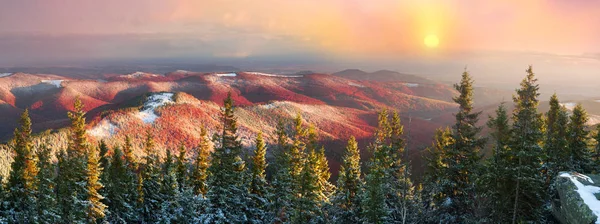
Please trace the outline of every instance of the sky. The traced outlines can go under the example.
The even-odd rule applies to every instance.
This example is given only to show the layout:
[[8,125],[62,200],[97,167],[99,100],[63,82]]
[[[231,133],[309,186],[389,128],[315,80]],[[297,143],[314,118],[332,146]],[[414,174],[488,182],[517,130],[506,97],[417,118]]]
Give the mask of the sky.
[[[511,53],[593,58],[600,57],[600,0],[368,0],[102,0],[0,0],[0,64],[5,66],[85,60],[111,60],[157,58],[175,58],[215,60],[260,58],[266,60],[287,58],[294,60],[378,61],[415,60],[457,61],[461,66],[482,55],[494,57]],[[436,35],[440,44],[434,48],[428,48],[422,42],[427,35]]]

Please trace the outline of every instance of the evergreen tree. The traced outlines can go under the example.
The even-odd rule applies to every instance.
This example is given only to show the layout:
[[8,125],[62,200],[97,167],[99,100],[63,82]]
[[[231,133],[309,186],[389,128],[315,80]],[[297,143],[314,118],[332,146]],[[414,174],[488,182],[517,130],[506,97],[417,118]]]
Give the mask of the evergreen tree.
[[124,149],[124,155],[125,161],[127,165],[129,170],[134,171],[135,171],[138,169],[137,162],[135,158],[133,150],[133,146],[131,140],[129,136],[126,136],[125,140]]
[[177,213],[180,207],[178,203],[180,199],[181,193],[179,190],[180,189],[177,182],[176,167],[170,150],[167,150],[165,159],[163,164],[161,190],[160,188],[160,193],[163,197],[163,202],[161,206],[161,214],[159,218],[160,222],[166,223],[170,223],[175,218],[174,214],[178,214]]
[[153,137],[148,131],[144,148],[145,154],[141,178],[141,184],[143,200],[142,203],[142,213],[143,221],[150,223],[157,222],[159,218],[157,211],[160,211],[164,198],[161,192],[161,175],[160,162],[155,150]]
[[208,189],[207,181],[208,175],[208,169],[210,165],[210,159],[209,161],[210,152],[210,148],[207,137],[207,132],[205,128],[202,128],[201,131],[200,142],[197,148],[196,157],[194,161],[193,168],[190,180],[192,186],[194,190],[194,194],[199,195],[203,197],[206,196]]
[[37,187],[37,201],[36,205],[37,209],[38,223],[56,223],[60,221],[59,212],[57,209],[57,201],[55,191],[56,187],[55,178],[55,165],[51,162],[52,149],[44,145],[37,152],[39,172],[38,172],[36,177],[38,186]]
[[446,217],[442,216],[447,213],[442,208],[447,205],[447,198],[448,198],[444,189],[446,189],[444,185],[449,182],[445,173],[441,172],[447,166],[445,158],[447,155],[447,151],[449,147],[453,142],[451,129],[447,128],[445,129],[437,129],[435,133],[433,146],[427,149],[429,156],[426,158],[427,162],[427,169],[424,183],[425,187],[423,193],[427,201],[425,202],[427,211],[426,221],[430,223],[437,223]]
[[25,110],[21,116],[19,122],[21,126],[14,131],[13,148],[15,154],[13,163],[11,165],[11,170],[9,175],[8,186],[10,193],[7,200],[11,211],[9,217],[9,221],[21,223],[36,222],[37,216],[35,206],[37,202],[36,197],[36,193],[38,185],[36,177],[39,170],[37,164],[37,159],[35,155],[31,138],[31,119],[30,121],[28,110]]
[[592,154],[589,148],[589,131],[585,128],[587,128],[586,124],[589,119],[587,113],[583,108],[581,104],[577,104],[573,110],[568,127],[568,133],[567,137],[568,147],[570,151],[569,170],[570,170],[582,173],[590,173],[593,167]]
[[183,142],[179,148],[179,153],[176,159],[176,174],[177,182],[180,191],[187,187],[188,179],[188,166],[186,160],[186,151],[185,144],[184,146]]
[[209,190],[207,194],[211,204],[210,211],[204,219],[209,222],[221,222],[225,221],[230,222],[239,223],[247,221],[248,201],[248,191],[244,179],[245,165],[242,159],[242,147],[237,135],[237,121],[234,115],[234,107],[230,92],[224,102],[224,106],[221,111],[221,123],[223,128],[220,135],[215,135],[215,148],[211,155],[212,160],[209,169],[211,176],[209,176]]
[[512,179],[511,168],[510,169],[511,162],[508,145],[511,137],[509,119],[505,106],[502,104],[497,108],[495,117],[490,117],[487,124],[491,131],[490,135],[494,141],[492,155],[485,162],[485,172],[481,177],[479,185],[486,190],[482,192],[482,197],[487,199],[487,219],[482,221],[493,221],[499,223],[508,223],[512,221],[512,213],[513,205],[512,201],[514,192],[511,180]]
[[373,156],[369,164],[369,172],[366,176],[366,182],[365,191],[362,199],[363,211],[363,222],[370,223],[382,223],[390,221],[390,215],[391,211],[386,202],[386,198],[388,195],[388,189],[385,188],[391,176],[391,172],[394,161],[393,155],[391,153],[390,155],[391,147],[385,143],[390,139],[391,133],[391,128],[388,119],[388,114],[385,109],[378,114],[378,128],[375,132],[375,141],[369,146],[373,152]]
[[447,166],[440,170],[446,177],[448,182],[442,185],[442,190],[447,198],[447,205],[442,207],[445,221],[463,223],[474,218],[476,197],[475,181],[477,177],[478,163],[481,157],[479,152],[485,143],[485,139],[482,139],[479,135],[481,128],[476,126],[480,112],[473,112],[473,81],[468,72],[463,72],[461,82],[453,86],[460,94],[452,99],[459,105],[459,111],[455,114],[456,122],[452,128],[452,138],[455,140],[449,145],[445,155],[442,159]]
[[74,110],[67,114],[71,122],[69,143],[66,153],[61,155],[62,158],[59,158],[57,187],[59,206],[62,206],[60,215],[63,223],[83,223],[88,221],[88,213],[90,206],[88,199],[87,179],[88,175],[88,162],[87,153],[90,145],[87,139],[85,124],[85,113],[83,110],[84,106],[79,99],[75,99]]
[[337,181],[337,190],[332,201],[335,207],[333,210],[332,218],[334,223],[358,223],[362,220],[360,218],[361,212],[360,195],[362,195],[362,189],[363,181],[361,177],[361,171],[360,154],[357,143],[354,136],[351,136],[345,149]]
[[316,153],[312,151],[305,160],[304,166],[300,173],[299,197],[295,200],[293,217],[291,219],[292,223],[321,223],[325,221],[320,209],[321,196],[319,187],[318,165],[318,161]]
[[546,160],[544,165],[546,169],[546,186],[549,186],[560,171],[567,170],[568,166],[567,166],[569,159],[569,151],[567,139],[567,135],[568,115],[566,109],[560,105],[558,98],[555,93],[551,98],[549,104],[550,104],[550,108],[546,115],[546,134],[544,144],[544,148],[546,156]]
[[290,147],[288,134],[285,129],[285,125],[283,121],[279,120],[276,128],[277,142],[278,150],[274,153],[275,155],[274,175],[272,183],[273,186],[272,203],[271,215],[276,222],[289,222],[290,215],[292,211],[292,201],[295,197],[295,193],[296,189],[294,187],[291,166],[291,160],[289,150]]
[[108,213],[107,221],[114,223],[131,223],[136,222],[139,220],[137,216],[136,205],[137,198],[136,191],[136,181],[135,176],[130,171],[127,166],[127,162],[123,159],[124,155],[120,148],[116,147],[111,159],[110,165],[105,172],[107,177],[105,189],[107,201]]
[[89,222],[94,223],[99,220],[105,218],[105,213],[106,205],[101,202],[104,197],[98,192],[104,187],[100,180],[101,173],[103,170],[100,163],[100,158],[98,154],[99,153],[94,147],[89,147],[87,155],[87,161],[86,178],[87,182],[86,186],[87,192],[87,216]]
[[543,123],[541,115],[537,110],[539,92],[539,87],[531,66],[527,70],[527,76],[521,83],[521,88],[517,90],[517,95],[513,97],[515,107],[512,117],[513,123],[512,134],[509,146],[508,157],[512,159],[507,167],[510,167],[511,179],[507,182],[512,188],[513,207],[512,212],[512,223],[530,222],[543,220],[543,204],[547,194],[544,188],[544,179],[541,165],[543,161],[544,154],[540,144],[543,138]]
[[[593,150],[593,154],[592,156],[593,160],[596,165],[596,169],[598,169],[598,167],[600,163],[600,125],[597,125],[594,137],[595,143]],[[597,173],[599,171],[596,171],[596,172]]]
[[252,199],[252,211],[251,222],[256,223],[261,223],[266,221],[268,209],[270,205],[270,201],[268,200],[269,194],[265,171],[267,167],[266,158],[266,145],[262,136],[262,132],[258,132],[256,139],[256,149],[253,157],[252,158],[251,175],[250,188],[249,188]]

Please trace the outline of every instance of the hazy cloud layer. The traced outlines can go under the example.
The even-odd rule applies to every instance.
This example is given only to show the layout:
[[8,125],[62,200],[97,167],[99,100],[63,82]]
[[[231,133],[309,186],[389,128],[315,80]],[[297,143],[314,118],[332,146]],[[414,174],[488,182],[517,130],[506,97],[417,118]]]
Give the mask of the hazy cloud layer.
[[[29,1],[3,0],[0,10],[0,58],[5,64],[41,60],[81,58],[124,58],[165,57],[195,57],[240,58],[255,56],[306,55],[327,55],[340,58],[354,59],[358,58],[387,59],[413,57],[448,58],[485,51],[530,51],[560,54],[578,54],[600,52],[600,0],[485,0],[481,1],[461,0],[417,0],[411,1],[389,0],[284,0],[106,0],[102,1],[60,0],[33,0]],[[440,49],[430,50],[423,48],[423,37],[429,34],[439,35]]]

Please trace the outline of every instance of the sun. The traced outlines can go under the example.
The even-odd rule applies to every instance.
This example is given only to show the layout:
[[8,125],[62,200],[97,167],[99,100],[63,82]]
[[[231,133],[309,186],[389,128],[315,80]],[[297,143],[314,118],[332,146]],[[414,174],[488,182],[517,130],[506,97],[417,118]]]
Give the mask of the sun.
[[424,43],[426,47],[431,48],[436,48],[439,44],[439,39],[436,35],[430,34],[424,38]]

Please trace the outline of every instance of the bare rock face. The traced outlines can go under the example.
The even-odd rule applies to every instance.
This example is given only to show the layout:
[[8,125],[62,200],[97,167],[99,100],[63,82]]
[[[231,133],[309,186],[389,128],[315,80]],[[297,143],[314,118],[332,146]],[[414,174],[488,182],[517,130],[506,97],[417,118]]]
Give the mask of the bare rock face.
[[561,172],[555,180],[555,189],[552,193],[552,211],[554,215],[561,223],[568,224],[581,224],[600,223],[598,217],[600,213],[600,202],[597,197],[600,196],[600,175],[585,175],[574,172]]

